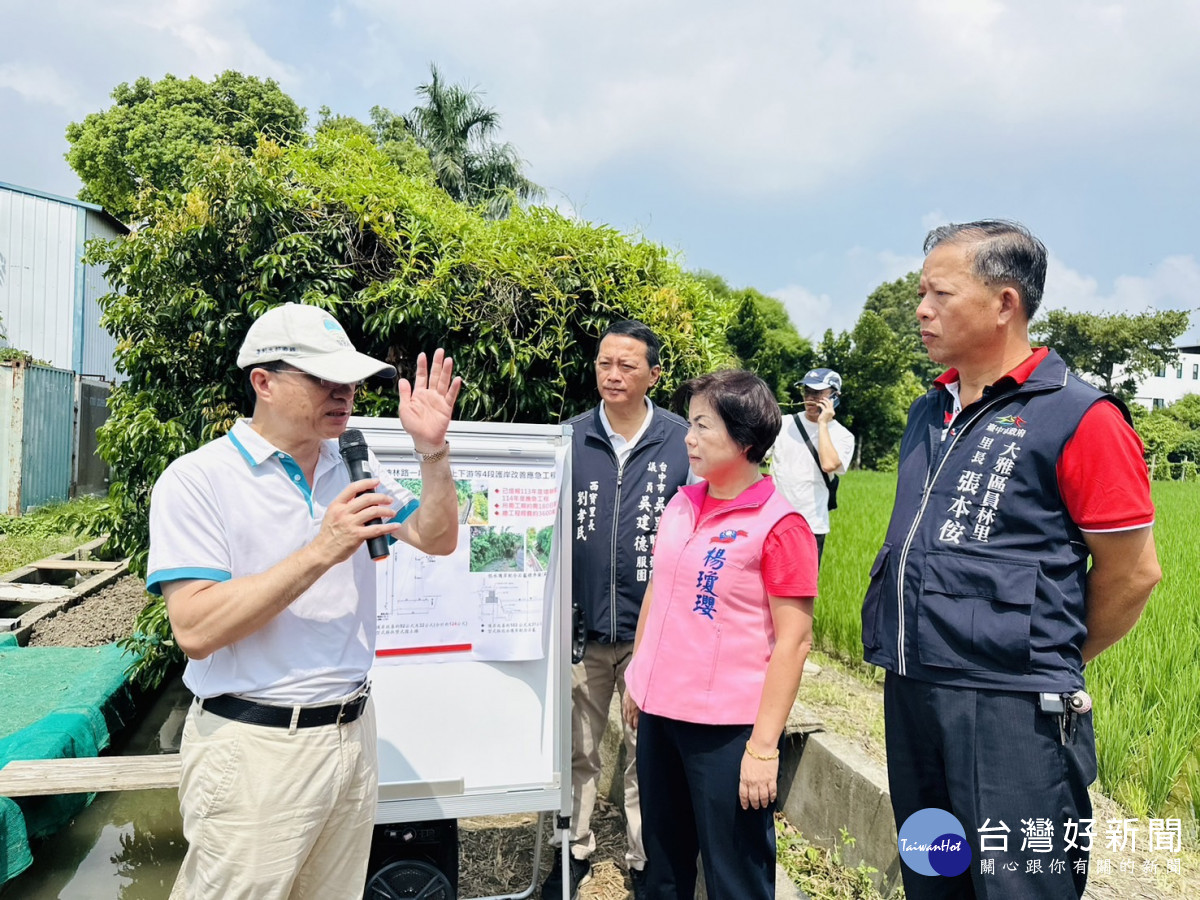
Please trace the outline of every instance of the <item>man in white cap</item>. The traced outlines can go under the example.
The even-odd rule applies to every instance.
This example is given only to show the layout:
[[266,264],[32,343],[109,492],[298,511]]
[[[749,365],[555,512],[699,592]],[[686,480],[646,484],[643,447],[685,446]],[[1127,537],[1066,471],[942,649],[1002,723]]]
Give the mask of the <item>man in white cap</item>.
[[830,527],[829,511],[835,508],[838,477],[845,472],[854,452],[854,435],[834,419],[843,383],[840,375],[830,368],[814,368],[795,386],[802,388],[804,413],[785,417],[780,433],[771,451],[770,466],[777,487],[808,523],[816,539],[819,559]]
[[184,680],[195,696],[182,736],[180,801],[188,847],[171,898],[360,898],[364,885],[377,797],[376,731],[367,678],[375,652],[376,568],[363,543],[378,536],[402,540],[429,554],[450,554],[457,544],[457,500],[449,465],[446,433],[461,384],[443,350],[418,357],[413,383],[399,381],[400,419],[423,465],[420,503],[368,457],[373,478],[351,482],[336,441],[346,427],[357,386],[369,376],[395,374],[394,367],[357,352],[336,319],[317,306],[288,304],[271,309],[251,325],[237,358],[254,393],[253,419],[240,419],[227,434],[172,462],[152,493],[147,588],[164,596],[175,639],[188,658]]

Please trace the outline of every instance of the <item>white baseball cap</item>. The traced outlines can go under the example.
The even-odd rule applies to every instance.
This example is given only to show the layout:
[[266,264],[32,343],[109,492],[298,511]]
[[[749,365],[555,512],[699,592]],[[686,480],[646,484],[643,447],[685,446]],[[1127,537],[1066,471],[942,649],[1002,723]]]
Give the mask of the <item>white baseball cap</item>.
[[237,367],[245,369],[281,360],[297,369],[331,382],[346,384],[363,381],[376,374],[394,378],[396,371],[393,366],[356,351],[341,325],[325,310],[313,305],[288,303],[269,309],[252,324],[245,337],[237,358]]

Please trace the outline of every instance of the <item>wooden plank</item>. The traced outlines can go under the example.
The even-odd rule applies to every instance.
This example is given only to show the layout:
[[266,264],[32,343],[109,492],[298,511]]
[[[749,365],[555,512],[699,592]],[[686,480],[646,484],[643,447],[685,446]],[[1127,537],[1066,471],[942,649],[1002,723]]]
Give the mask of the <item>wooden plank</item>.
[[11,761],[0,769],[0,795],[9,797],[101,792],[108,791],[171,788],[178,787],[180,779],[180,762],[177,753],[148,756],[102,757]]
[[105,571],[116,569],[124,565],[124,561],[116,561],[53,559],[44,559],[32,564],[32,568],[42,570],[90,572]]

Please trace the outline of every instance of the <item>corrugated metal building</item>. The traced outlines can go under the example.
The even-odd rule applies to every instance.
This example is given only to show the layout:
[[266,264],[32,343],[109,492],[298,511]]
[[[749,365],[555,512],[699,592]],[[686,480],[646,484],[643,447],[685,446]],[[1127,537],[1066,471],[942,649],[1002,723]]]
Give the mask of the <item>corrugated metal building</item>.
[[0,362],[0,512],[16,515],[46,503],[65,500],[80,493],[99,493],[107,489],[107,468],[96,455],[96,429],[107,416],[106,400],[110,385],[118,379],[114,363],[115,340],[100,326],[99,298],[110,291],[101,268],[82,264],[86,241],[95,238],[112,238],[128,233],[128,229],[95,205],[0,182],[0,326],[6,336],[0,344],[28,352],[46,365],[17,360]]
[[54,367],[113,382],[118,377],[112,360],[116,342],[99,324],[99,298],[109,291],[100,267],[82,265],[85,243],[92,238],[110,238],[128,233],[128,229],[98,206],[0,182],[0,319],[7,336],[6,345],[26,351]]

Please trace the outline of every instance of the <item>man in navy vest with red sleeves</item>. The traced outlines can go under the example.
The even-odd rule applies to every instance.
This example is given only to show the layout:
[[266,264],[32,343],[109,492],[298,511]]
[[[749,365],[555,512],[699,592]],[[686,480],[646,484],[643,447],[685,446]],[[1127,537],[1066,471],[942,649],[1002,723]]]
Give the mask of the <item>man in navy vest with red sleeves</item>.
[[[1044,244],[1018,223],[991,220],[936,228],[927,237],[916,314],[930,359],[950,367],[912,407],[901,447],[896,501],[884,545],[876,558],[862,612],[865,660],[886,669],[885,711],[889,783],[900,842],[907,898],[1079,898],[1083,893],[1094,826],[1087,788],[1096,776],[1095,745],[1083,666],[1132,629],[1161,575],[1152,534],[1154,515],[1142,447],[1123,404],[1070,374],[1051,348],[1031,348],[1027,327],[1042,297],[1047,260]],[[952,866],[905,852],[904,846],[932,842],[944,834],[920,834],[931,809],[947,811],[961,824],[969,853]]]

